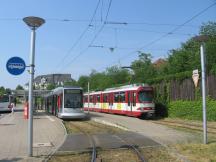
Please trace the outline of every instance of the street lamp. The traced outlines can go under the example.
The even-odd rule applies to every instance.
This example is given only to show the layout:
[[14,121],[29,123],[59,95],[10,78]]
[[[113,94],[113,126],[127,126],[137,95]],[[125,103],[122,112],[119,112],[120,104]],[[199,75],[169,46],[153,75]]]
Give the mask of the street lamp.
[[31,32],[31,39],[30,56],[30,63],[29,68],[30,66],[30,71],[29,90],[29,109],[28,114],[29,112],[28,131],[28,156],[32,156],[33,152],[32,150],[33,136],[33,112],[32,114],[33,106],[33,87],[34,71],[35,63],[34,65],[35,59],[35,37],[36,35],[35,30],[43,24],[45,23],[45,20],[41,18],[37,17],[29,16],[31,17],[27,17],[23,18],[23,21],[29,26],[32,31]]
[[206,144],[207,144],[207,126],[206,109],[206,85],[205,80],[206,82],[205,65],[205,41],[209,40],[208,39],[208,36],[204,35],[199,35],[201,36],[197,36],[193,38],[196,41],[201,42],[200,50],[201,62],[201,66],[202,76],[201,74],[202,80],[202,99],[203,115],[203,143]]

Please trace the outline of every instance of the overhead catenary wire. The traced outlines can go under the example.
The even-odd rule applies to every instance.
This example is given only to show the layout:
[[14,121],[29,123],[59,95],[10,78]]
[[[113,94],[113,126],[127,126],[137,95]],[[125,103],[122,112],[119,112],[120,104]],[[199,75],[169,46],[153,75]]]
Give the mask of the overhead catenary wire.
[[75,42],[64,56],[62,60],[61,60],[57,66],[58,67],[64,63],[66,58],[68,57],[71,52],[76,46],[84,36],[90,27],[92,23],[97,11],[101,0],[98,0],[98,2],[94,11],[91,19],[88,25],[81,34]]
[[[177,27],[182,25],[176,24],[162,23],[157,23],[143,22],[133,22],[119,21],[107,21],[104,23],[108,24],[121,25],[141,25],[156,26],[173,26]],[[194,27],[196,28],[198,26],[194,25],[187,25],[187,27],[191,27],[195,28]]]
[[[170,31],[164,34],[158,38],[148,43],[134,51],[130,52],[126,55],[123,56],[118,59],[118,60],[122,60],[127,58],[129,56],[135,53],[137,53],[137,51],[140,51],[147,47],[148,47],[159,41],[164,38],[170,35],[169,33],[173,33],[175,32],[184,26],[188,23],[192,21],[192,20],[196,18],[205,12],[212,7],[216,5],[216,1],[215,3],[213,3],[196,14],[190,18],[180,25],[176,27]],[[114,63],[113,61],[113,63],[106,66],[107,67],[100,68],[100,70],[101,70],[110,66],[117,62],[116,60]]]
[[[67,64],[63,67],[66,67],[72,63],[79,57],[85,53],[94,42],[99,35],[102,31],[104,28],[105,24],[104,22],[98,31],[94,36],[92,40],[90,42],[88,46],[77,55]],[[112,2],[112,0],[110,0],[109,3],[109,4],[106,15],[105,20],[106,21],[108,17],[110,10]]]
[[[180,26],[179,24],[175,24],[163,23],[160,24],[160,23],[141,22],[126,22],[110,21],[105,21],[104,23],[108,25],[108,24],[121,25],[140,25],[157,26]],[[45,21],[48,22],[54,21],[57,22],[66,22],[70,23],[68,22],[77,23],[85,23],[90,21],[92,19],[88,20],[90,19],[82,19],[66,18],[54,18],[56,17],[52,18],[48,17],[43,19],[47,20]],[[2,17],[1,19],[0,17],[0,21],[23,21],[22,18],[16,18]],[[101,9],[101,15],[100,19],[95,19],[94,22],[103,22],[103,16],[102,18],[103,14],[102,11],[104,9]],[[196,28],[199,26],[195,25],[185,25],[185,27],[191,27]],[[104,1],[102,0],[101,0],[102,2]]]
[[162,34],[166,34],[168,33],[170,35],[179,35],[192,36],[196,34],[194,33],[187,33],[173,32],[174,33],[168,32],[170,33],[163,31],[149,30],[144,29],[140,28],[135,28],[121,27],[113,27],[107,26],[104,28],[109,29],[121,31],[123,30],[127,31],[131,31],[144,32],[151,33]]

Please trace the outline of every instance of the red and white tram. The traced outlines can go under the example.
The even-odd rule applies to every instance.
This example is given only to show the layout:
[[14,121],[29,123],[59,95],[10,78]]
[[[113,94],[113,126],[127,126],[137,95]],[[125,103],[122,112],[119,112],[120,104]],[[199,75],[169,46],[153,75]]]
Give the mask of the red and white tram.
[[[84,93],[84,110],[86,111],[107,112],[105,113],[121,114],[129,116],[140,117],[150,117],[154,116],[155,110],[155,105],[153,101],[153,88],[150,86],[146,84],[131,84],[133,85],[128,85],[119,87],[106,89],[103,91],[92,92],[88,94],[89,93]],[[89,103],[88,101],[89,98]]]

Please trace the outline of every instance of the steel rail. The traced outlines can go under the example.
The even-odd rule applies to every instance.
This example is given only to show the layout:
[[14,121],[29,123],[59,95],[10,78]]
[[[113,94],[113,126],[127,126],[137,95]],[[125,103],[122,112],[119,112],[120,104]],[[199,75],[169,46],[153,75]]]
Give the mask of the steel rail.
[[116,135],[114,135],[114,136],[126,144],[128,144],[126,145],[130,147],[128,148],[130,148],[136,153],[138,157],[141,162],[147,162],[144,157],[136,147],[132,144],[131,144],[127,141],[120,137]]
[[92,136],[88,133],[87,133],[78,126],[74,124],[70,123],[72,125],[76,128],[81,132],[87,136],[91,143],[92,147],[92,153],[91,162],[96,162],[97,154],[95,142]]
[[[202,129],[202,125],[198,124],[191,123],[187,123],[179,121],[152,121],[153,123],[165,125],[169,126],[173,126],[185,128],[196,130],[201,131]],[[216,134],[216,127],[210,126],[208,126],[208,132],[211,133]]]

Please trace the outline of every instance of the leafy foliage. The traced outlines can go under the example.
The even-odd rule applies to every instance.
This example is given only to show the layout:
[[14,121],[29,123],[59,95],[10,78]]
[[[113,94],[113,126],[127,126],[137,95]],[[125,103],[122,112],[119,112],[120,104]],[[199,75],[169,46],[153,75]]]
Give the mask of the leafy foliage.
[[72,79],[71,81],[64,82],[64,86],[76,86],[77,84],[76,80]]
[[208,23],[204,23],[201,27],[200,29],[200,33],[201,35],[216,36],[216,22],[210,21]]
[[3,87],[2,85],[0,88],[0,96],[6,94],[11,94],[11,89]]
[[24,89],[21,85],[17,85],[16,90],[24,90]]
[[80,77],[77,83],[79,86],[83,87],[83,88],[86,92],[87,90],[88,81],[90,84],[90,90],[103,90],[108,87],[113,87],[111,86],[116,85],[124,83],[128,83],[130,79],[130,75],[128,71],[129,70],[126,70],[116,66],[111,66],[113,67],[107,68],[105,72],[98,72],[94,70],[93,70],[89,76],[80,76]]
[[0,95],[4,95],[5,93],[5,89],[2,85],[0,88]]
[[47,90],[51,90],[56,88],[57,87],[53,84],[48,84],[46,88]]
[[155,68],[154,68],[152,63],[151,60],[152,57],[151,54],[147,54],[145,53],[139,52],[139,59],[134,61],[135,62],[132,62],[131,66],[135,74],[134,77],[134,82],[147,82],[145,81],[151,78],[154,78],[156,73]]

